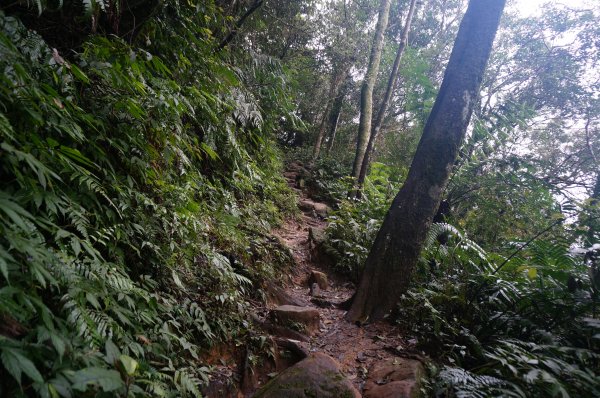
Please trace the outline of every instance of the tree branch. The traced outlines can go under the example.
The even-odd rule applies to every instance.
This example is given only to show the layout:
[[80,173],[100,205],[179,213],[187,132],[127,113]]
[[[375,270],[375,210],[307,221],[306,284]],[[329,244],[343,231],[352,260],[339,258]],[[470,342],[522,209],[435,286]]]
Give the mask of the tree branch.
[[234,26],[227,36],[221,42],[215,51],[218,52],[224,48],[234,39],[238,32],[240,28],[248,17],[252,14],[263,4],[263,0],[255,0],[248,10],[242,15],[234,25]]

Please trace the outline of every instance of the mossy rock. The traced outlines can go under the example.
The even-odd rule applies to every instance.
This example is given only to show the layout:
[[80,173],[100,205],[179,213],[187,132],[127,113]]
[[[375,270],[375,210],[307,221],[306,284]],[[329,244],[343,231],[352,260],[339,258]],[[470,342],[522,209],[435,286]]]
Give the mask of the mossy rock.
[[351,383],[342,373],[337,362],[333,358],[321,353],[315,353],[281,373],[267,384],[253,396],[256,398],[357,398],[361,396]]

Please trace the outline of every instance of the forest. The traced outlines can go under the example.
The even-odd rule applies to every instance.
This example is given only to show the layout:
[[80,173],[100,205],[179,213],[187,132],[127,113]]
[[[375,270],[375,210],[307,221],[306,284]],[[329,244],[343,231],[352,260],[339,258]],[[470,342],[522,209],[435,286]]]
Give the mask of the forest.
[[0,0],[0,398],[157,397],[334,397],[399,398],[432,397],[600,397],[600,7],[597,0],[544,1],[518,0]]

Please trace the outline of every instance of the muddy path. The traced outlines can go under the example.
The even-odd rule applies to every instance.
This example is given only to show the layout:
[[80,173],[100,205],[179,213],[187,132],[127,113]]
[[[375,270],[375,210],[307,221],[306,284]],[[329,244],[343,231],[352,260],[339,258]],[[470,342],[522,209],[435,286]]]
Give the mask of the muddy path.
[[[344,373],[353,383],[358,390],[362,391],[368,376],[369,369],[374,365],[389,359],[401,357],[414,357],[415,350],[411,343],[402,336],[399,329],[386,322],[380,322],[360,327],[345,320],[346,311],[337,306],[350,298],[354,290],[353,284],[336,274],[324,264],[319,261],[318,250],[314,237],[324,234],[327,224],[326,220],[327,206],[309,198],[304,190],[296,188],[297,178],[302,166],[293,164],[285,175],[291,187],[296,190],[299,197],[299,206],[302,211],[301,217],[288,219],[273,233],[290,249],[295,261],[295,265],[288,280],[285,291],[297,305],[317,309],[320,315],[320,330],[306,342],[302,343],[309,352],[322,352],[335,359]],[[328,288],[313,292],[308,282],[313,271],[325,273],[328,277]]]

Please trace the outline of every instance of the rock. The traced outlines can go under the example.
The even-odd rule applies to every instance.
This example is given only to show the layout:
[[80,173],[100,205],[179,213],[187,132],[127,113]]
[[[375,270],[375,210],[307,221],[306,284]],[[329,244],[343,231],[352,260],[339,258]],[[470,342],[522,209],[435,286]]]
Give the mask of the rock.
[[292,339],[282,338],[274,338],[276,343],[279,348],[284,349],[290,352],[295,355],[299,359],[294,362],[295,363],[309,356],[309,348],[302,343],[301,341]]
[[323,203],[315,203],[317,202],[313,203],[313,207],[316,213],[319,217],[326,218],[331,212],[332,211],[330,207]]
[[313,227],[309,227],[309,240],[313,246],[317,246],[325,243],[326,241],[326,235],[324,229],[317,228]]
[[319,329],[320,315],[317,309],[288,305],[284,305],[276,308],[271,311],[271,316],[276,323],[289,329],[297,330],[310,336],[314,335]]
[[320,289],[325,290],[329,289],[328,288],[328,278],[326,274],[322,272],[314,270],[312,270],[308,281],[310,286],[311,284],[311,287],[313,283],[317,283]]
[[321,290],[318,284],[316,283],[312,283],[310,286],[310,295],[314,297],[322,296],[321,295]]
[[302,306],[307,305],[301,300],[290,295],[282,288],[273,284],[268,284],[265,289],[267,298],[267,302],[272,304],[279,305],[286,305]]
[[341,373],[338,363],[333,358],[321,353],[315,353],[281,373],[267,384],[253,396],[256,398],[307,398],[311,397],[328,398],[359,398],[361,395],[353,386],[351,382]]
[[295,182],[297,175],[297,173],[292,171],[288,171],[290,172],[284,172],[283,175],[285,179]]
[[324,298],[320,297],[312,297],[310,300],[311,302],[321,308],[332,308],[336,307],[336,304]]
[[271,334],[271,335],[290,339],[302,341],[309,341],[309,338],[303,334],[295,330],[266,321],[261,320],[256,314],[252,315],[252,319],[254,323],[265,331]]
[[290,163],[287,168],[290,171],[294,171],[296,172],[305,170],[303,163],[298,161],[293,161],[295,162]]
[[366,398],[415,398],[419,396],[419,388],[416,380],[403,380],[401,381],[393,381],[383,385],[378,385],[371,389],[367,390],[365,389],[363,397]]
[[295,182],[296,184],[296,188],[300,189],[304,189],[306,185],[306,180],[302,175],[298,175],[296,178]]
[[421,379],[424,373],[424,368],[420,361],[403,358],[393,358],[382,362],[374,364],[369,371],[367,380],[364,387],[363,397],[368,398],[415,398],[419,396],[421,383]]
[[336,251],[327,242],[327,237],[324,229],[313,227],[309,227],[309,241],[310,259],[314,262],[320,264],[325,267],[332,267],[337,261],[338,256]]
[[314,208],[315,203],[309,200],[300,200],[298,204],[298,207],[303,211],[309,212],[315,209]]

